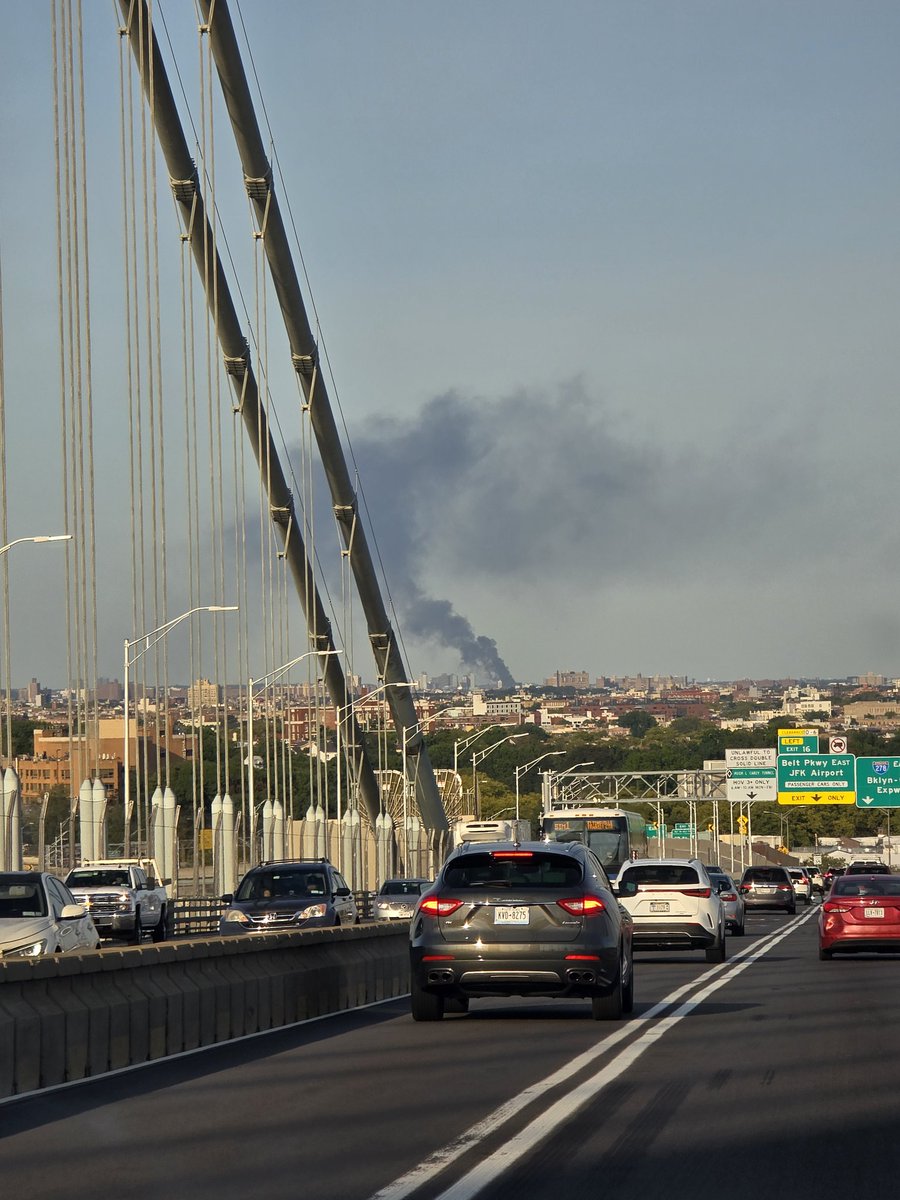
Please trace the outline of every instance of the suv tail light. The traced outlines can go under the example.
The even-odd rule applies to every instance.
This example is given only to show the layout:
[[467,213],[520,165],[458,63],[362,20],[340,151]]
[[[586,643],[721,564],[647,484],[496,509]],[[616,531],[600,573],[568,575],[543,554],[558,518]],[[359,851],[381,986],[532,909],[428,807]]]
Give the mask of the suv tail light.
[[585,896],[562,899],[556,901],[557,905],[573,916],[589,917],[600,913],[606,910],[606,905],[601,898],[591,895],[583,895]]
[[708,898],[711,894],[711,887],[696,887],[694,888],[683,888],[678,891],[687,896],[699,898]]
[[720,894],[720,899],[724,901],[736,901],[738,897],[736,893],[732,891],[725,891]]
[[777,885],[777,890],[782,891],[792,891],[793,889],[791,884],[782,883]]
[[457,911],[462,906],[463,901],[458,899],[435,896],[427,896],[420,902],[419,909],[427,915],[441,917],[448,916]]

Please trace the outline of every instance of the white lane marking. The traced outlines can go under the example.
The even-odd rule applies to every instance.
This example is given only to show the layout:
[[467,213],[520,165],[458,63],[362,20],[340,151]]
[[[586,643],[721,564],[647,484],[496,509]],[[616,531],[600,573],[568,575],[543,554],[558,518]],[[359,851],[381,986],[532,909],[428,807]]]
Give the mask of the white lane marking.
[[555,1103],[496,1152],[485,1159],[436,1200],[470,1200],[520,1157],[544,1139],[596,1094],[625,1071],[658,1039],[710,995],[761,958],[812,914],[808,913],[777,933],[753,943],[727,964],[719,965],[669,994],[645,1013],[626,1023],[614,1033],[549,1076],[527,1088],[417,1166],[371,1196],[369,1200],[402,1200],[496,1131],[541,1095],[563,1083],[622,1041],[634,1034],[636,1025],[651,1021],[699,987],[700,991],[671,1015],[640,1036],[601,1071]]

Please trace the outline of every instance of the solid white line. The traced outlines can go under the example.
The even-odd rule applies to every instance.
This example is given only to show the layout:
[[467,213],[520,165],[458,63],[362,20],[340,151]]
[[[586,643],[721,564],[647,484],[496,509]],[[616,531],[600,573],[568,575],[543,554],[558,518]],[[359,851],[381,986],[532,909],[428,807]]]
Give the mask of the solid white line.
[[526,1089],[411,1170],[371,1196],[369,1200],[401,1200],[433,1178],[465,1153],[489,1137],[537,1098],[566,1081],[634,1033],[636,1025],[654,1020],[697,988],[701,989],[670,1016],[662,1019],[639,1037],[602,1070],[552,1105],[541,1115],[437,1198],[441,1200],[470,1200],[521,1156],[531,1150],[605,1087],[626,1071],[648,1048],[710,995],[765,955],[800,924],[811,916],[810,912],[784,929],[749,946],[735,958],[675,990],[639,1017],[625,1023],[614,1033],[549,1076]]

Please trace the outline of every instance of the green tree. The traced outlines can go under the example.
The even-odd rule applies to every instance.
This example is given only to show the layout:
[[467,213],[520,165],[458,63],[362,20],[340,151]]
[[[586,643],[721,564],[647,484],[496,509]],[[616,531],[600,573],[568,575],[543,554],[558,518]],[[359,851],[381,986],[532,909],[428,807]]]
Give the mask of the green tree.
[[649,713],[643,710],[636,709],[621,715],[618,720],[620,726],[626,727],[634,738],[641,738],[651,729],[658,725],[655,718]]

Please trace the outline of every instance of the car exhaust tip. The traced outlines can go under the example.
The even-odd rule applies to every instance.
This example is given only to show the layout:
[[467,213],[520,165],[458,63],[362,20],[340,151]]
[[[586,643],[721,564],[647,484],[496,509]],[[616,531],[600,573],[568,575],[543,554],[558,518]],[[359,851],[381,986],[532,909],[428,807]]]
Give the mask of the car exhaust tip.
[[429,970],[427,978],[429,984],[445,984],[453,982],[453,973],[451,969],[445,968]]
[[585,985],[593,985],[596,981],[595,972],[587,969],[569,969],[566,973],[566,978],[570,984]]

